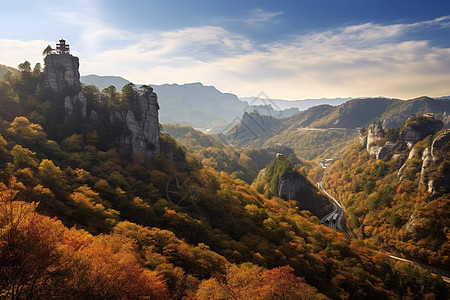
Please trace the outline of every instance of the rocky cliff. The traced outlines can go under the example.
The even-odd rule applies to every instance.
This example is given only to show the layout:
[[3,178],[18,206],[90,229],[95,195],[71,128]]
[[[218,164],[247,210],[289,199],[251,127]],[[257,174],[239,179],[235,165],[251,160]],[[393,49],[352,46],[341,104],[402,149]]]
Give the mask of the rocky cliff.
[[409,119],[405,123],[405,124],[400,133],[400,139],[407,143],[409,147],[413,146],[413,145],[427,136],[433,134],[439,130],[443,127],[443,121],[435,119],[434,114],[429,113],[421,116],[411,115]]
[[[427,185],[432,197],[438,194],[443,192],[447,193],[450,192],[450,158],[447,156],[450,151],[450,130],[446,130],[445,132],[437,136],[433,141],[430,152],[430,156],[429,160],[433,160],[429,164],[435,166],[435,169],[429,168],[433,173],[427,176],[429,180]],[[434,172],[432,171],[437,170]],[[425,160],[424,163],[425,166]]]
[[[450,130],[447,130],[440,134],[432,141],[431,146],[424,148],[419,145],[415,145],[411,150],[406,161],[400,169],[398,173],[399,179],[402,180],[409,174],[416,172],[418,164],[420,172],[419,187],[425,187],[429,195],[427,201],[431,201],[436,198],[450,192],[450,159],[447,157],[450,150]],[[426,237],[427,233],[420,230],[420,226],[417,221],[417,214],[412,213],[406,227],[407,239],[418,241]]]
[[[383,126],[380,122],[375,122],[371,124],[367,130],[367,139],[366,148],[369,154],[376,157],[378,159],[389,159],[394,152],[408,147],[411,149],[418,141],[422,140],[429,135],[433,134],[443,127],[443,122],[434,118],[434,114],[429,113],[421,116],[411,115],[409,119],[405,123],[399,134],[397,141],[392,142],[390,141],[386,142],[383,140],[386,136]],[[426,158],[429,154],[425,151],[424,161],[429,162]],[[360,137],[360,145],[363,145],[362,137]]]
[[158,113],[159,107],[156,95],[150,87],[150,89],[138,97],[135,103],[132,104],[130,109],[114,112],[111,116],[111,121],[124,123],[129,131],[129,134],[120,138],[120,151],[125,154],[137,155],[144,152],[148,157],[152,157],[156,154],[160,153],[159,134],[159,126]]
[[76,113],[81,121],[95,125],[99,119],[106,120],[110,122],[118,122],[124,125],[126,129],[126,133],[117,137],[119,152],[126,155],[137,155],[143,153],[148,157],[154,157],[155,154],[160,153],[158,112],[159,108],[157,97],[152,88],[149,87],[126,105],[122,105],[120,110],[112,110],[105,115],[99,116],[98,112],[87,108],[93,106],[88,104],[88,100],[82,91],[79,72],[79,59],[67,53],[61,53],[57,54],[50,54],[45,57],[45,65],[43,86],[54,92],[58,100],[64,104],[66,121]]
[[405,162],[399,170],[398,175],[399,179],[403,180],[404,176],[420,171],[419,186],[425,186],[430,194],[431,198],[443,192],[448,192],[450,189],[450,177],[449,168],[450,162],[447,156],[450,150],[450,130],[447,130],[440,134],[432,141],[431,146],[424,147],[421,145],[413,147],[410,151],[408,157]]
[[315,188],[304,176],[297,172],[286,172],[279,178],[279,185],[278,189],[279,193],[279,197],[286,200],[295,200],[299,203],[299,208],[305,210],[309,210],[318,217],[322,217],[331,211],[331,205],[328,200],[324,197],[320,197],[313,195]]
[[368,152],[370,148],[371,147],[374,145],[371,143],[374,143],[379,140],[385,137],[385,131],[384,131],[381,123],[379,122],[375,122],[371,124],[370,124],[367,130],[367,148]]
[[62,54],[50,54],[45,57],[44,86],[57,93],[63,93],[68,96],[74,96],[81,92],[82,87],[81,86],[79,70],[79,58],[67,53]]

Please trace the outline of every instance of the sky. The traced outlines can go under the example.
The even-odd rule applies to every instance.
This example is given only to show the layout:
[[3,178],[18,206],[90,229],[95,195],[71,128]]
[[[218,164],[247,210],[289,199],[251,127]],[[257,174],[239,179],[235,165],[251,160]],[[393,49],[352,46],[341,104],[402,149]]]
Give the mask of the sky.
[[72,54],[80,58],[80,75],[91,74],[121,76],[137,84],[152,84],[201,82],[242,97],[252,97],[263,93],[274,99],[293,99],[349,97],[383,97],[409,99],[425,95],[435,97],[450,95],[450,0],[326,0],[270,1],[160,0],[75,0],[54,1],[50,0],[0,0],[0,64],[16,67],[26,60],[43,64],[42,51],[50,44],[53,48],[61,37],[70,45]]

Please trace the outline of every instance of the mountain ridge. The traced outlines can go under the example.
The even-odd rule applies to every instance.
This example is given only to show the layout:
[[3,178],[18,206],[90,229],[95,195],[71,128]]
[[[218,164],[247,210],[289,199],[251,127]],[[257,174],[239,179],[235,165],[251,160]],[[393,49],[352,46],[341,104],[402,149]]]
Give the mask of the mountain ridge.
[[[178,84],[178,83],[157,85],[151,84],[152,87],[158,95],[160,106],[160,117],[162,123],[173,123],[192,126],[196,128],[201,128],[205,130],[213,128],[217,131],[231,123],[237,122],[245,111],[257,110],[262,114],[272,115],[278,118],[288,117],[298,112],[298,109],[294,108],[287,109],[280,111],[275,111],[272,106],[255,105],[249,106],[247,102],[243,102],[235,95],[231,93],[222,93],[213,86],[206,86],[199,82]],[[117,90],[121,90],[123,86],[131,82],[119,76],[108,76],[88,75],[86,76],[81,76],[81,81],[85,84],[92,84],[96,86],[101,90],[111,85],[115,86]]]
[[[266,121],[266,119],[255,115],[251,118],[245,117],[234,127],[222,136],[223,139],[228,140],[231,144],[246,145],[262,147],[269,147],[280,143],[293,149],[298,156],[308,159],[323,158],[336,156],[343,149],[342,144],[349,144],[358,137],[357,129],[364,127],[375,121],[381,121],[386,129],[399,127],[413,114],[433,113],[437,119],[443,120],[444,128],[450,128],[450,99],[435,99],[427,97],[420,97],[409,100],[390,99],[386,98],[360,99],[353,99],[336,107],[326,104],[313,107],[275,123]],[[334,141],[323,149],[325,140]],[[331,148],[336,149],[330,152]]]

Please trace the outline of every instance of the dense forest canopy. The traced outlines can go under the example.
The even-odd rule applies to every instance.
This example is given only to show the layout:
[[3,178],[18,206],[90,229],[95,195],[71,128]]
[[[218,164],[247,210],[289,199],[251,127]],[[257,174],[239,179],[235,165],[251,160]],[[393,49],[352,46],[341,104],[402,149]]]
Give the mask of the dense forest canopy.
[[[179,146],[169,134],[161,132],[160,139],[167,151],[150,159],[141,156],[127,157],[119,155],[114,146],[121,128],[109,128],[101,121],[95,125],[81,122],[76,115],[66,121],[60,96],[42,88],[42,71],[39,64],[32,70],[28,63],[20,65],[18,74],[8,73],[0,83],[0,287],[2,297],[14,299],[75,298],[120,299],[183,299],[325,299],[448,298],[448,290],[441,278],[421,269],[391,260],[384,254],[365,246],[361,240],[350,241],[342,234],[321,225],[317,217],[306,211],[299,210],[295,202],[282,200],[268,190],[268,199],[244,181],[223,171],[217,171],[186,148]],[[84,86],[83,91],[90,104],[106,111],[118,106],[126,106],[139,91],[132,85],[127,85],[120,93],[112,86],[100,92],[94,86]],[[224,151],[228,158],[237,155],[245,158],[246,150],[227,150],[211,141],[212,151]],[[251,159],[240,170],[253,170]],[[273,169],[274,175],[291,165],[285,166]]]

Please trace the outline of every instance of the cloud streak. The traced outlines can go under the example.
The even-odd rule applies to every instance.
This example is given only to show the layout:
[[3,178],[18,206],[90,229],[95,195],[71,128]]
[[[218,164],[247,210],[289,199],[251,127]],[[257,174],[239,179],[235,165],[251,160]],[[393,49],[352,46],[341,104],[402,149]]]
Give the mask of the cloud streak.
[[280,16],[285,13],[281,11],[277,12],[271,12],[265,11],[259,8],[256,8],[250,12],[250,17],[245,21],[249,24],[253,25],[257,25],[271,21],[273,21],[276,17]]

